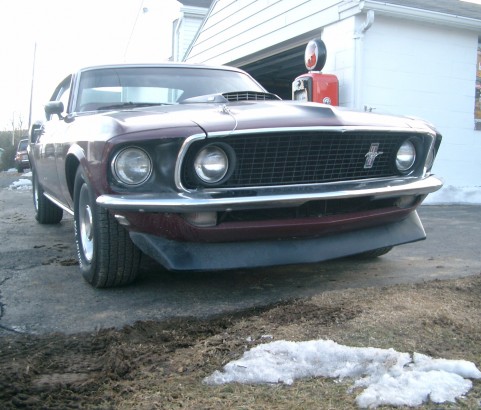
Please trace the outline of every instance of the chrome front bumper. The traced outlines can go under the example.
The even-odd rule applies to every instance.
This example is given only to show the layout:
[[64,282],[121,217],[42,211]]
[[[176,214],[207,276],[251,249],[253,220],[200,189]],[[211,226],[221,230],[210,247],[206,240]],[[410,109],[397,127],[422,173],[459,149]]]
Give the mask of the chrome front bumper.
[[442,187],[443,183],[436,177],[431,175],[422,180],[414,179],[408,182],[404,179],[400,180],[390,180],[368,181],[328,184],[320,186],[290,187],[271,189],[256,189],[256,196],[238,196],[226,197],[219,193],[207,193],[192,192],[152,194],[112,195],[102,195],[97,198],[97,204],[107,209],[140,212],[162,212],[181,213],[241,210],[263,208],[296,207],[310,201],[348,199],[366,197],[372,197],[377,199],[404,196],[415,196],[426,195],[436,191]]

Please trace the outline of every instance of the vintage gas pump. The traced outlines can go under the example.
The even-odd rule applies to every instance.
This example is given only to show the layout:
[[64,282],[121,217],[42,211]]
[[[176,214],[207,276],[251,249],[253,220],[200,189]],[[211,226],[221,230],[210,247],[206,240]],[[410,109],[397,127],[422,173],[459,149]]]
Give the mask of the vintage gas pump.
[[309,72],[301,75],[296,78],[292,84],[292,100],[318,102],[333,105],[339,105],[339,85],[337,77],[331,74],[322,74],[321,71],[325,64],[327,55],[326,47],[323,41],[319,39],[314,39],[309,42],[305,51],[305,65]]

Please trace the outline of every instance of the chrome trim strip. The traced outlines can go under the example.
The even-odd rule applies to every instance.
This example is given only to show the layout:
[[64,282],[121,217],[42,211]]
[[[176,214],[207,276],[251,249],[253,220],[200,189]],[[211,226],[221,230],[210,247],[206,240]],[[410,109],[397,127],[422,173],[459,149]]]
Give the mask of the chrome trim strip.
[[395,197],[405,195],[426,195],[436,191],[442,187],[442,181],[434,176],[430,176],[425,179],[407,183],[401,180],[392,180],[389,185],[376,183],[343,184],[344,189],[339,190],[339,185],[333,185],[321,191],[317,190],[313,192],[284,193],[280,190],[273,190],[281,193],[268,194],[256,196],[220,198],[213,197],[204,193],[187,193],[183,192],[166,194],[161,196],[157,194],[123,195],[102,195],[97,198],[97,204],[108,209],[141,212],[170,212],[177,213],[243,210],[261,208],[295,207],[314,200],[328,200],[367,197],[382,198]]
[[249,134],[273,133],[278,132],[310,132],[314,131],[325,132],[335,132],[342,133],[350,131],[365,132],[373,131],[376,132],[382,131],[392,133],[407,133],[428,135],[432,137],[434,144],[434,139],[436,135],[434,131],[426,126],[426,128],[412,128],[407,126],[402,128],[397,128],[376,126],[372,127],[364,126],[310,126],[306,127],[295,127],[273,128],[250,129],[212,132],[208,134],[195,134],[187,138],[182,145],[177,158],[174,174],[174,179],[175,185],[179,191],[190,194],[196,192],[183,187],[181,180],[181,167],[187,151],[191,144],[196,141],[202,139],[221,138]]
[[68,213],[73,216],[74,214],[73,210],[72,210],[60,202],[55,198],[48,194],[44,192],[43,195],[56,205],[61,208]]
[[207,137],[215,137],[250,134],[271,133],[275,132],[320,131],[338,132],[341,133],[351,131],[366,132],[371,131],[380,132],[380,131],[392,133],[415,133],[430,134],[432,137],[436,135],[434,131],[426,127],[414,128],[410,126],[394,128],[391,126],[369,126],[347,125],[341,126],[317,126],[295,127],[277,127],[253,129],[243,129],[232,131],[227,130],[225,131],[218,131],[209,133]]
[[175,185],[180,191],[185,192],[190,192],[183,187],[181,180],[181,166],[185,157],[187,151],[190,145],[194,142],[198,140],[207,138],[206,134],[195,134],[185,139],[183,143],[180,150],[176,161],[174,173],[174,181]]

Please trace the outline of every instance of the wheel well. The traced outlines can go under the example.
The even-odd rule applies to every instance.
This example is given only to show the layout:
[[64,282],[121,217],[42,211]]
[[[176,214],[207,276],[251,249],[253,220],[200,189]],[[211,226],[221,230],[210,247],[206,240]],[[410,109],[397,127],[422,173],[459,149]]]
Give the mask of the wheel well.
[[69,155],[66,160],[66,177],[68,189],[71,197],[73,200],[73,193],[76,173],[79,165],[80,163],[78,159],[73,155]]

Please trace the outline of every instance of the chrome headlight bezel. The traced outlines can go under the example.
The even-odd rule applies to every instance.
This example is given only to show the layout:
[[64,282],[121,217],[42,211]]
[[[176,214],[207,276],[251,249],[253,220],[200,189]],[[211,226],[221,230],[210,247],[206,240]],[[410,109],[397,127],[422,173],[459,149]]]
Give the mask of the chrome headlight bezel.
[[146,150],[135,146],[129,146],[118,151],[111,161],[111,172],[116,181],[120,184],[127,187],[137,187],[148,181],[153,171],[153,163],[151,157]]
[[434,161],[436,157],[436,150],[434,146],[432,146],[429,150],[426,158],[425,165],[426,170],[429,171],[431,170],[434,164]]

